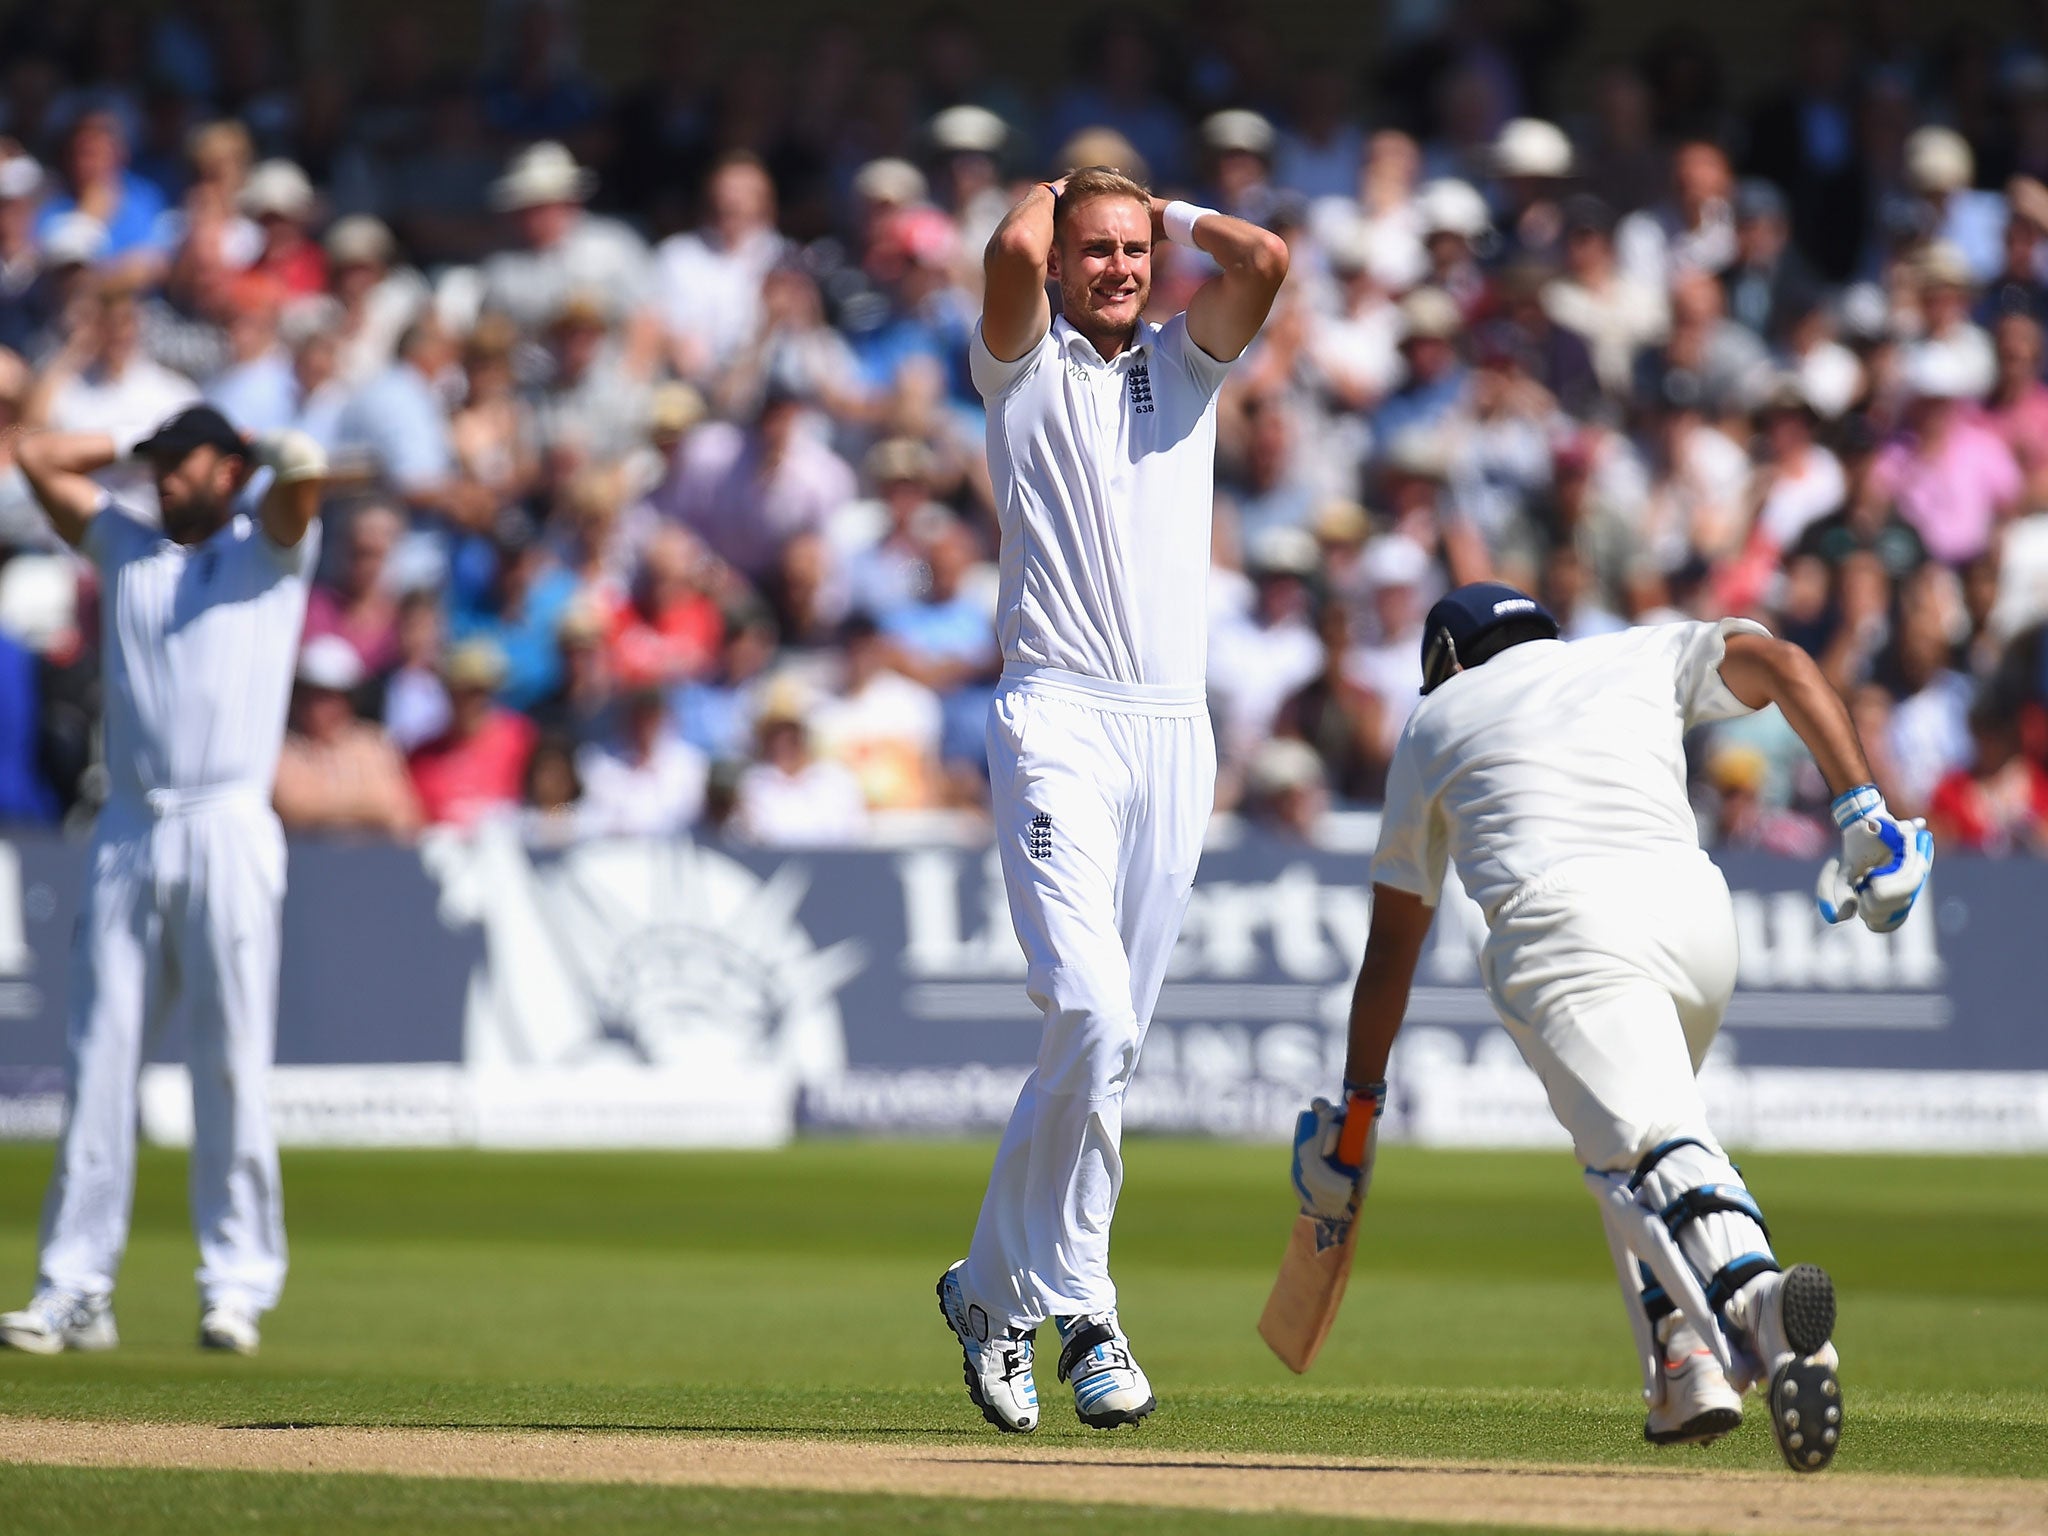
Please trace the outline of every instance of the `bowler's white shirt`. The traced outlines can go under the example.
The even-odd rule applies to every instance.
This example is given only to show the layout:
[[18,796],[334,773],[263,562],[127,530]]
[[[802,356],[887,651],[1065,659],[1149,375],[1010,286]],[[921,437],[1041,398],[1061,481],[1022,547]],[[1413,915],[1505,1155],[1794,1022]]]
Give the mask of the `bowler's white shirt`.
[[972,376],[987,405],[987,448],[1001,531],[998,638],[1005,661],[1046,666],[1117,683],[1200,690],[1204,684],[1217,393],[1229,368],[1191,341],[1184,312],[1160,327],[1141,321],[1132,346],[1108,362],[1061,316],[1039,343],[1014,362],[996,360],[977,329],[969,351]]
[[198,546],[181,546],[118,505],[108,501],[89,522],[82,548],[99,570],[104,681],[104,755],[109,778],[109,810],[143,813],[153,792],[242,792],[270,801],[320,535],[317,522],[293,549],[278,547],[251,516],[239,515]]
[[1697,724],[1752,713],[1728,689],[1718,674],[1728,634],[1769,632],[1747,619],[1629,629],[1578,641],[1527,641],[1451,678],[1417,704],[1394,754],[1372,880],[1437,904],[1448,860],[1489,919],[1519,888],[1572,860],[1678,852],[1704,858],[1686,791],[1683,735]]

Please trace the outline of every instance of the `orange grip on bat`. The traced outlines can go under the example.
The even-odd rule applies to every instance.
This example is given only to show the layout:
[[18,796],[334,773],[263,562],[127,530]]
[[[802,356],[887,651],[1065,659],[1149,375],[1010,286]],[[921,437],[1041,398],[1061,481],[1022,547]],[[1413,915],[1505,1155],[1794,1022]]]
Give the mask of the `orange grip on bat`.
[[1368,1138],[1377,1110],[1375,1099],[1362,1094],[1355,1094],[1349,1100],[1336,1151],[1336,1160],[1347,1167],[1356,1168],[1362,1164]]

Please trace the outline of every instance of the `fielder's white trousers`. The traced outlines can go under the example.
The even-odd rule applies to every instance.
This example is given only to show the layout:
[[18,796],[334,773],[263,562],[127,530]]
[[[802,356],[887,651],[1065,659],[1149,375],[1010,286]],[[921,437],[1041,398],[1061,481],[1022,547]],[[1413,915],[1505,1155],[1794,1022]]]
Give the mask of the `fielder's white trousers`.
[[1038,1055],[1001,1141],[963,1276],[965,1292],[994,1318],[1029,1328],[1049,1318],[1110,1310],[1117,1302],[1109,1271],[1110,1227],[1123,1176],[1120,1149],[1123,1102],[1184,916],[1213,802],[1216,764],[1213,736],[1202,692],[1128,688],[1059,672],[1010,667],[992,703],[987,734],[996,833],[1015,928],[1028,959],[1027,988],[1045,1017]]
[[1729,891],[1720,872],[1703,853],[1692,859],[1667,857],[1573,861],[1526,885],[1495,914],[1480,958],[1483,984],[1524,1058],[1541,1079],[1556,1117],[1571,1135],[1582,1165],[1603,1170],[1630,1168],[1652,1147],[1675,1136],[1695,1137],[1717,1150],[1695,1076],[1720,1026],[1737,974],[1737,945]]
[[39,1284],[93,1295],[112,1292],[128,1233],[134,1183],[138,1079],[145,1046],[175,1001],[185,1002],[195,1130],[188,1183],[201,1261],[197,1276],[202,1305],[228,1303],[261,1313],[278,1299],[287,1266],[279,1168],[266,1094],[274,1054],[281,910],[286,864],[282,829],[267,803],[253,794],[176,797],[160,792],[155,808],[110,806],[101,816],[90,854],[90,880],[74,944],[67,1045],[67,1108],[42,1223]]

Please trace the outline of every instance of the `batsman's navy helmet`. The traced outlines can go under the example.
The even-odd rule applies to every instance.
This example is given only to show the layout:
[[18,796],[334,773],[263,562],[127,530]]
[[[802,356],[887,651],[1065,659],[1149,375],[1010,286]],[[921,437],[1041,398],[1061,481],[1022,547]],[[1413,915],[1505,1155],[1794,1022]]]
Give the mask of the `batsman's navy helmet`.
[[1560,630],[1556,620],[1538,601],[1510,585],[1494,582],[1478,582],[1460,586],[1439,599],[1426,617],[1422,642],[1423,694],[1428,695],[1462,667],[1476,666],[1506,647],[1532,639],[1556,639]]

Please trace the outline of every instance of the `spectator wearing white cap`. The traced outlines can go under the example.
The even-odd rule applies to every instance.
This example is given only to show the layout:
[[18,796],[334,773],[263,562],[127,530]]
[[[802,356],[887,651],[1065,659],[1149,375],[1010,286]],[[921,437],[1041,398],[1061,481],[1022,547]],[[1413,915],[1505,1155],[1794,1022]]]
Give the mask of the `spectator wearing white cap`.
[[1910,373],[1919,358],[1938,353],[1946,360],[1936,366],[1955,379],[1965,394],[1975,399],[1988,395],[1997,378],[1996,355],[1989,334],[1970,318],[1972,280],[1963,252],[1946,241],[1936,241],[1927,246],[1911,264],[1906,275],[1917,291],[1920,316],[1920,334],[1905,346],[1905,364]]
[[1312,378],[1343,412],[1368,412],[1402,381],[1407,369],[1400,350],[1405,328],[1401,307],[1392,297],[1393,286],[1384,275],[1375,227],[1351,217],[1329,231],[1324,240],[1324,252],[1334,286],[1335,313],[1319,316],[1308,329],[1303,352]]
[[1278,524],[1247,541],[1246,573],[1255,585],[1251,608],[1243,614],[1227,613],[1212,619],[1207,686],[1218,720],[1218,749],[1226,763],[1242,764],[1271,730],[1282,703],[1320,671],[1324,649],[1311,620],[1313,597],[1310,585],[1318,570],[1319,549],[1312,535],[1302,527]]
[[1901,516],[1921,535],[1932,558],[1957,567],[1986,552],[1998,524],[2017,510],[2024,482],[2019,465],[1997,432],[1977,419],[1965,366],[1951,353],[1926,350],[1910,358],[1905,381],[1912,397],[1905,433],[1881,452],[1871,472],[1872,490],[1895,499]]
[[1003,180],[1003,164],[1010,141],[1009,125],[994,112],[980,105],[960,104],[936,113],[926,131],[932,145],[940,201],[955,218],[963,245],[970,251],[981,251],[1007,211],[1011,200]]
[[1452,178],[1439,178],[1423,184],[1415,198],[1415,215],[1427,256],[1429,272],[1423,281],[1452,295],[1469,321],[1488,306],[1489,285],[1479,260],[1481,243],[1491,244],[1492,222],[1484,199],[1471,184]]
[[1974,189],[1975,161],[1968,141],[1954,129],[1939,124],[1917,128],[1906,140],[1904,155],[1907,186],[1929,207],[1928,227],[1935,238],[1956,248],[1969,278],[1976,283],[1989,282],[2003,265],[2002,243],[2007,214],[2006,202],[1998,193]]
[[279,759],[272,799],[280,820],[293,833],[372,834],[407,841],[421,828],[421,809],[403,758],[381,726],[357,718],[350,697],[366,680],[355,649],[331,633],[310,639],[301,651],[288,729]]
[[1272,124],[1264,115],[1244,107],[1213,112],[1201,125],[1201,140],[1212,206],[1228,214],[1256,223],[1265,223],[1273,213],[1277,193],[1272,180],[1272,160],[1278,137]]
[[1399,390],[1385,400],[1372,419],[1375,451],[1382,454],[1403,434],[1439,428],[1463,398],[1467,377],[1460,350],[1464,329],[1463,318],[1454,299],[1440,289],[1421,286],[1401,300],[1402,348],[1407,377]]
[[430,297],[425,281],[415,269],[399,264],[396,239],[387,224],[370,214],[353,214],[333,222],[322,239],[328,269],[328,295],[339,310],[333,321],[339,347],[338,375],[350,385],[359,385],[392,362],[400,336]]
[[51,284],[43,280],[45,263],[35,237],[36,215],[45,180],[40,165],[24,153],[0,159],[0,345],[22,355],[28,351],[35,336],[54,318]]
[[323,292],[327,283],[327,263],[323,250],[310,236],[309,227],[317,207],[317,194],[300,166],[286,159],[269,159],[256,165],[242,188],[239,203],[242,212],[257,223],[262,232],[262,247],[250,271],[276,286],[286,298],[302,298]]
[[1366,548],[1361,563],[1362,576],[1370,590],[1376,636],[1354,646],[1345,662],[1348,677],[1380,701],[1381,750],[1389,757],[1422,690],[1421,646],[1423,618],[1440,582],[1427,552],[1412,538],[1396,532],[1374,539]]
[[1537,118],[1513,118],[1502,126],[1493,143],[1490,164],[1495,189],[1495,208],[1509,255],[1556,262],[1564,233],[1562,202],[1575,164],[1570,140],[1557,125]]
[[1252,754],[1244,774],[1244,789],[1239,812],[1254,825],[1285,838],[1305,843],[1313,840],[1328,808],[1329,790],[1324,765],[1316,750],[1303,740],[1289,737],[1276,737],[1261,742]]
[[669,340],[673,365],[686,378],[700,381],[722,370],[747,343],[755,339],[761,322],[761,290],[766,274],[783,259],[789,246],[777,229],[776,191],[765,167],[753,154],[736,152],[717,161],[704,181],[702,213],[697,228],[665,238],[655,252],[654,303]]
[[494,253],[482,264],[483,306],[505,314],[528,333],[537,333],[573,292],[598,294],[615,320],[635,315],[647,303],[651,288],[649,253],[640,236],[616,220],[588,213],[583,206],[597,185],[594,173],[579,165],[565,146],[545,140],[519,152],[491,188],[491,205],[507,217],[517,235],[519,247]]

